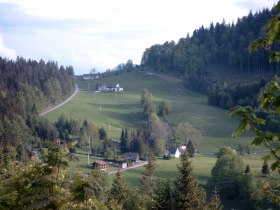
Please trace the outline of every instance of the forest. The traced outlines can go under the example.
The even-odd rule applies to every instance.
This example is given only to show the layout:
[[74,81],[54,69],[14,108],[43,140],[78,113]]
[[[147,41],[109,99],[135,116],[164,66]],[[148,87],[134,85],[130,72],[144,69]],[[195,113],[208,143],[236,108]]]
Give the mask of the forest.
[[177,75],[186,79],[192,76],[201,77],[207,77],[219,67],[223,69],[224,73],[258,73],[271,71],[276,72],[278,69],[278,65],[269,62],[268,56],[268,52],[264,50],[259,50],[251,54],[248,50],[251,41],[262,37],[265,33],[265,25],[269,19],[276,12],[273,10],[264,9],[255,13],[250,12],[248,15],[238,19],[236,23],[228,24],[224,21],[221,23],[211,23],[207,29],[203,25],[198,29],[193,31],[192,37],[188,34],[185,38],[181,38],[176,44],[174,41],[166,42],[163,44],[156,44],[145,50],[142,56],[141,64],[143,68],[157,72]]
[[75,80],[73,67],[69,66],[65,67],[61,66],[59,68],[57,63],[53,61],[46,62],[42,60],[38,61],[18,57],[15,61],[2,58],[0,58],[0,135],[1,155],[4,161],[7,162],[8,156],[12,156],[17,160],[25,162],[30,159],[32,150],[32,144],[37,141],[39,141],[38,132],[40,125],[38,113],[43,110],[44,110],[49,106],[53,105],[61,101],[71,93],[74,91],[74,86]]

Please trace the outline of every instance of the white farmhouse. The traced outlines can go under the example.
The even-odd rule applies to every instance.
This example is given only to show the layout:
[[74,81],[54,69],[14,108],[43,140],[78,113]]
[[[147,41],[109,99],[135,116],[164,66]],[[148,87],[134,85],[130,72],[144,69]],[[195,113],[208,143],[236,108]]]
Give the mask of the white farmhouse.
[[117,84],[104,84],[98,85],[98,89],[99,91],[112,92],[123,92],[124,89],[121,87],[120,87],[119,83],[115,83]]
[[182,154],[183,156],[184,151],[186,150],[186,146],[180,146],[182,147],[171,149],[169,152],[171,157],[179,158]]

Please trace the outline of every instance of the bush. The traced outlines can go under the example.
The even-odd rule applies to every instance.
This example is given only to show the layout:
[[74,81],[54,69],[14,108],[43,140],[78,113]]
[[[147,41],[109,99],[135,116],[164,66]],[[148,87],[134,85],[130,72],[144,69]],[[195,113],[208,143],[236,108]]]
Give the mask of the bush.
[[163,159],[166,160],[170,160],[171,158],[170,154],[168,155],[163,155]]

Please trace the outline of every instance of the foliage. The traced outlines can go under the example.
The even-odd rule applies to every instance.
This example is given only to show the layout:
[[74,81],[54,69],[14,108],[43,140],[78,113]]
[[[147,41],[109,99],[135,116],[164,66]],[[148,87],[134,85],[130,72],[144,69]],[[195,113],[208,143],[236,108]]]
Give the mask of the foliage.
[[236,155],[236,153],[231,147],[227,146],[224,146],[220,148],[217,154],[217,158],[219,158],[225,155]]
[[102,140],[106,140],[107,138],[107,133],[105,129],[103,128],[105,127],[103,127],[99,129],[99,139]]
[[142,190],[143,200],[147,209],[151,209],[154,204],[154,199],[153,201],[154,193],[154,188],[156,180],[155,174],[155,170],[157,166],[156,162],[156,158],[154,156],[150,156],[148,159],[148,163],[144,166],[145,168],[143,172],[142,173],[143,175],[141,181],[142,186],[141,188]]
[[261,94],[259,102],[259,107],[255,108],[247,106],[248,107],[236,107],[230,110],[228,113],[229,116],[237,116],[241,118],[241,121],[239,125],[234,131],[232,135],[234,137],[238,136],[243,132],[249,130],[255,135],[254,140],[253,138],[252,144],[258,146],[263,145],[270,150],[270,154],[266,155],[264,158],[265,161],[272,160],[273,162],[270,169],[275,170],[280,174],[280,156],[279,158],[280,146],[279,141],[280,137],[280,133],[275,133],[268,131],[263,131],[261,126],[266,123],[264,119],[257,117],[256,113],[260,108],[264,112],[273,112],[279,115],[280,113],[280,90],[278,82],[274,81],[267,85],[267,86]]
[[274,6],[273,10],[274,10],[278,13],[270,17],[270,18],[266,26],[266,32],[264,37],[251,42],[249,49],[252,51],[257,51],[258,48],[263,48],[266,50],[272,51],[269,57],[269,61],[278,62],[279,64],[280,58],[280,53],[277,47],[279,46],[280,40],[279,35],[280,27],[279,29],[280,21],[280,13],[279,15],[280,7],[280,2],[279,2]]
[[247,164],[245,169],[244,174],[250,174],[251,172],[251,170],[250,165]]
[[130,191],[129,187],[120,171],[119,170],[116,174],[114,179],[113,182],[110,193],[110,198],[114,199],[118,205],[120,205],[122,208],[124,205],[124,204],[127,200],[129,196],[130,192]]
[[191,162],[189,158],[189,155],[187,150],[186,149],[183,155],[182,155],[180,159],[180,164],[176,167],[178,167],[178,175],[175,181],[174,197],[175,203],[174,201],[175,209],[205,209],[206,204],[205,203],[205,192],[201,189],[199,188],[197,179],[193,174],[193,168]]
[[[178,75],[187,78],[187,86],[202,93],[206,93],[209,69],[216,69],[217,66],[223,66],[226,70],[222,73],[236,72],[240,73],[255,72],[266,72],[270,69],[276,70],[277,66],[268,62],[268,53],[265,51],[260,51],[250,54],[247,49],[250,42],[254,39],[258,39],[264,25],[275,12],[274,10],[264,9],[253,14],[251,11],[247,16],[238,19],[235,23],[228,24],[224,21],[220,23],[211,23],[207,28],[203,26],[193,31],[192,36],[188,35],[177,42],[172,41],[161,44],[156,44],[145,50],[142,56],[141,64],[144,69],[148,70],[152,70],[156,72]],[[269,39],[265,38],[266,44],[271,44],[272,41],[279,41],[276,35],[279,20],[276,15],[270,25],[275,30],[268,30],[271,34]]]
[[120,138],[120,149],[121,153],[124,153],[129,151],[130,147],[130,141],[127,128],[126,129],[122,129],[121,135]]
[[154,205],[153,209],[162,210],[172,210],[173,208],[173,201],[174,197],[173,192],[173,187],[172,189],[170,178],[167,178],[163,180],[157,179],[154,186],[154,192],[153,197]]
[[258,189],[256,184],[257,182],[254,176],[250,173],[246,173],[242,178],[241,183],[242,183],[240,187],[240,197],[242,201],[246,204],[248,210],[249,209],[255,210],[260,209],[261,197],[259,189]]
[[215,189],[212,194],[211,197],[211,199],[208,205],[208,210],[222,210],[223,208],[223,206],[221,202],[220,197],[216,188]]
[[180,143],[180,145],[187,145],[189,141],[193,141],[192,142],[196,147],[198,147],[201,141],[201,137],[202,139],[200,132],[191,125],[190,123],[186,122],[180,122],[177,127],[177,131],[176,131],[178,135]]
[[163,117],[167,115],[168,115],[171,110],[172,106],[171,108],[171,102],[164,100],[162,101],[161,101],[158,107],[158,114],[159,116],[163,116]]
[[150,156],[148,159],[148,163],[144,166],[145,168],[146,169],[142,172],[143,176],[141,180],[142,185],[142,189],[144,193],[144,194],[148,195],[152,195],[153,191],[153,187],[155,182],[155,174],[154,174],[156,167],[157,169],[156,158],[154,156]]
[[212,170],[212,179],[213,185],[217,187],[217,188],[221,194],[222,195],[227,198],[234,198],[239,196],[239,194],[241,183],[242,178],[244,171],[244,164],[242,160],[233,150],[231,152],[230,148],[222,148],[221,150],[220,148],[218,159],[215,165]]
[[187,149],[189,154],[189,157],[194,157],[195,152],[195,148],[191,140],[190,140],[187,145]]
[[270,172],[269,167],[267,161],[263,161],[265,162],[263,163],[261,173],[264,175],[268,175]]
[[129,195],[128,199],[125,204],[124,207],[127,210],[146,210],[146,208],[145,208],[141,198],[141,193],[140,193],[138,188],[134,188],[130,193],[130,197]]
[[58,67],[56,62],[50,61],[46,63],[42,60],[38,61],[32,60],[26,60],[20,57],[13,61],[13,60],[4,59],[0,57],[0,90],[1,88],[0,95],[0,143],[2,143],[4,147],[4,155],[8,155],[9,151],[8,148],[13,147],[16,149],[18,160],[26,162],[30,159],[31,147],[37,137],[44,139],[55,139],[56,135],[53,129],[42,120],[38,120],[38,112],[50,105],[52,105],[60,101],[74,90],[74,74],[73,67]]

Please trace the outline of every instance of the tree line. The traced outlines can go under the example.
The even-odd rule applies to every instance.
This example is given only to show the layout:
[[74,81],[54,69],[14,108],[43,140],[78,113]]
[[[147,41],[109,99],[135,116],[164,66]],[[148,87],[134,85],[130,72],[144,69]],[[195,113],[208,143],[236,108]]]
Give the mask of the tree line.
[[183,145],[190,147],[190,156],[193,156],[200,143],[201,138],[201,134],[187,122],[180,122],[177,126],[172,128],[167,122],[165,122],[168,115],[172,110],[172,105],[170,101],[165,100],[159,101],[157,108],[153,100],[152,93],[145,89],[144,89],[141,96],[140,103],[143,108],[143,115],[142,126],[137,129],[130,132],[125,128],[122,130],[120,138],[120,149],[121,153],[130,152],[139,152],[140,157],[144,158],[152,154],[155,156],[160,157],[170,158],[169,154],[165,154],[167,150],[175,149]]
[[43,60],[37,61],[29,59],[29,60],[19,57],[15,60],[9,60],[0,57],[0,139],[0,143],[3,147],[4,155],[9,156],[9,152],[13,153],[18,160],[26,161],[31,154],[32,146],[39,139],[36,130],[36,125],[47,122],[40,121],[37,114],[51,104],[52,105],[60,101],[74,90],[74,69],[70,66],[65,67],[63,66],[58,67],[57,63],[53,61],[44,62]]
[[225,22],[213,24],[212,22],[208,28],[202,26],[198,29],[194,30],[192,36],[188,34],[185,38],[181,38],[176,44],[174,41],[166,42],[163,44],[156,44],[145,50],[142,57],[141,66],[145,69],[163,73],[167,73],[187,78],[193,75],[200,77],[207,77],[210,69],[219,66],[223,68],[226,73],[235,72],[243,73],[275,71],[278,69],[277,65],[269,62],[268,59],[268,51],[262,50],[252,53],[248,52],[248,47],[251,41],[258,38],[264,34],[263,27],[267,22],[271,16],[275,14],[275,10],[262,9],[254,14],[251,11],[248,15],[238,19],[236,23],[228,24]]
[[112,209],[116,210],[125,209],[129,210],[152,209],[172,210],[173,209],[189,209],[220,210],[222,207],[218,194],[215,192],[210,200],[206,199],[206,194],[204,190],[198,186],[198,180],[193,174],[193,169],[192,164],[187,152],[182,156],[178,168],[178,175],[174,182],[169,179],[160,180],[155,174],[155,170],[157,166],[156,159],[152,156],[149,157],[147,165],[142,173],[141,184],[140,188],[130,186],[125,179],[119,170],[111,180],[106,172],[95,169],[87,176],[78,171],[69,170],[68,165],[69,149],[68,145],[62,144],[58,141],[54,141],[45,152],[41,155],[40,159],[34,161],[30,164],[26,165],[14,160],[4,167],[1,164],[0,177],[0,209],[7,209],[90,209],[103,210]]
[[[219,194],[224,199],[229,199],[238,198],[242,200],[247,209],[260,209],[266,205],[264,197],[248,164],[246,168],[243,161],[237,153],[229,147],[222,147],[217,154],[217,161],[211,172],[212,176],[208,183],[208,187],[213,190],[211,195],[206,193],[205,189],[198,184],[198,180],[193,171],[193,163],[187,149],[180,158],[180,162],[177,166],[178,174],[173,178],[168,177],[162,178],[157,177],[156,172],[157,165],[155,156],[148,156],[148,162],[144,167],[140,181],[141,184],[139,188],[128,184],[122,173],[119,170],[114,177],[110,177],[106,172],[101,171],[97,168],[93,169],[91,173],[87,175],[78,170],[70,170],[69,165],[69,160],[76,160],[71,155],[70,151],[74,144],[63,144],[58,140],[51,142],[48,148],[41,151],[40,157],[36,156],[30,164],[26,165],[12,157],[8,163],[4,164],[2,153],[4,147],[0,147],[0,190],[1,194],[0,199],[0,209],[99,209],[127,209],[125,210],[146,209],[151,210],[156,209],[167,210],[178,209],[221,210],[223,207]],[[265,161],[261,172],[266,176],[269,172],[269,167]],[[10,156],[14,155],[10,152]]]

